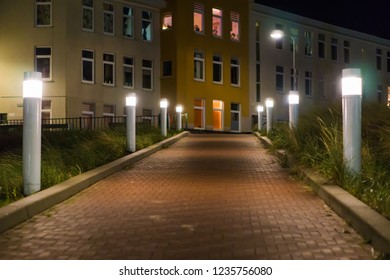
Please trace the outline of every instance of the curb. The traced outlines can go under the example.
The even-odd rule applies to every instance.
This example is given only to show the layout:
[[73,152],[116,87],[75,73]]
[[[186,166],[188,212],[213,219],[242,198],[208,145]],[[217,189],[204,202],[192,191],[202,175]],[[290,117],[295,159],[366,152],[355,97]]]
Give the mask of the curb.
[[[378,251],[386,256],[390,256],[390,221],[367,205],[337,185],[329,185],[326,180],[313,170],[311,169],[304,169],[298,168],[298,173],[305,183],[307,183],[328,206],[348,223],[368,242]],[[262,143],[266,148],[270,148],[271,142],[267,137],[262,137],[259,133],[255,132],[254,134]],[[276,151],[276,156],[281,160],[289,160],[286,156],[286,151]]]
[[95,183],[131,165],[140,160],[145,158],[158,151],[171,145],[184,137],[188,136],[190,133],[186,131],[136,152],[118,159],[114,161],[71,178],[63,182],[41,191],[22,199],[0,208],[0,233],[4,232],[9,229],[31,218],[37,214],[44,211],[57,204],[62,202]]

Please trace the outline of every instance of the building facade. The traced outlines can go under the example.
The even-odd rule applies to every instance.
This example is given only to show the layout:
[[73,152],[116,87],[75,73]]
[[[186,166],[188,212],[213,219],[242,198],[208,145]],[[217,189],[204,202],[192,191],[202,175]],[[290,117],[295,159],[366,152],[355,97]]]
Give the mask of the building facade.
[[162,10],[161,53],[162,64],[161,79],[161,95],[170,101],[170,113],[174,112],[176,104],[181,104],[187,114],[188,128],[203,130],[244,132],[250,130],[248,69],[249,68],[248,43],[248,0],[233,1],[219,0],[212,1],[198,0],[168,0],[166,8]]
[[129,92],[136,92],[138,99],[137,114],[157,114],[160,96],[160,9],[166,5],[164,0],[106,0],[1,0],[0,7],[0,112],[9,119],[21,119],[23,115],[22,83],[24,71],[35,71],[42,72],[44,84],[43,89],[42,114],[44,118],[55,118],[89,116],[120,116],[124,114],[125,98]]
[[[249,86],[251,111],[254,121],[257,117],[256,104],[264,104],[265,99],[269,97],[274,99],[274,121],[283,120],[288,120],[288,92],[293,89],[294,76],[293,65],[293,43],[295,42],[296,51],[297,87],[300,97],[299,111],[303,111],[318,106],[328,106],[332,103],[341,101],[341,85],[342,69],[349,68],[360,68],[362,72],[363,86],[363,101],[385,103],[390,102],[390,41],[366,34],[317,21],[258,4],[250,0],[249,31],[249,49],[250,57]],[[274,40],[270,35],[273,30],[282,30],[285,35],[281,40]]]

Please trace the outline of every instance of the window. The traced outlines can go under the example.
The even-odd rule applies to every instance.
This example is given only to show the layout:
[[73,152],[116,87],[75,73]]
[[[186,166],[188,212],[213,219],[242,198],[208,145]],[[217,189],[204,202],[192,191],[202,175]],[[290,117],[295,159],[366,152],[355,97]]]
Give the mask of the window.
[[115,113],[115,106],[113,105],[103,105],[103,122],[104,128],[109,128],[111,123],[115,122],[114,121]]
[[236,41],[238,41],[240,38],[240,26],[239,17],[239,13],[233,12],[232,11],[230,15],[231,23],[231,27],[230,36],[231,40]]
[[163,77],[171,77],[172,75],[172,61],[163,61],[162,68],[163,66],[162,73]]
[[163,15],[163,19],[162,30],[170,30],[172,27],[172,14],[170,13]]
[[344,41],[344,62],[345,64],[349,64],[350,62],[350,42],[348,41]]
[[127,88],[134,88],[134,59],[131,57],[123,57],[123,86]]
[[336,38],[332,38],[331,41],[331,59],[334,61],[338,61],[338,40]]
[[223,130],[223,124],[224,106],[224,102],[219,100],[213,100],[213,130],[219,130],[219,131]]
[[115,30],[114,21],[114,5],[110,3],[103,3],[103,33],[106,34],[110,35],[114,35]]
[[149,91],[153,90],[153,64],[152,60],[147,60],[143,59],[142,62],[142,88],[145,90],[149,90]]
[[152,41],[152,29],[153,31],[152,24],[152,12],[146,11],[142,11],[142,36],[143,40],[148,41]]
[[321,99],[326,99],[325,84],[325,83],[323,75],[320,75],[320,77],[318,81],[318,89],[319,95]]
[[197,33],[204,34],[204,7],[203,5],[198,3],[194,3],[193,21],[194,27],[194,31]]
[[38,27],[47,27],[52,25],[52,19],[51,15],[52,11],[52,1],[50,0],[36,0],[35,3],[36,1],[35,25]]
[[206,100],[197,98],[197,99],[194,100],[194,129],[204,129],[205,127],[205,101]]
[[[284,41],[282,37],[281,39],[279,39],[275,40],[275,48],[278,49],[282,50],[283,48],[283,41]],[[276,24],[275,28],[276,30],[280,30],[283,31],[283,25],[279,24]]]
[[93,129],[94,127],[94,125],[93,118],[95,114],[95,103],[82,103],[82,119],[81,128],[84,129]]
[[213,13],[212,22],[212,32],[213,36],[218,37],[222,37],[222,10],[216,8],[212,8],[212,15]]
[[107,53],[103,53],[103,76],[104,74],[103,80],[103,84],[105,85],[114,86],[115,84],[115,55]]
[[282,66],[276,66],[276,90],[280,92],[282,92],[284,88],[284,67]]
[[320,58],[324,58],[326,57],[325,40],[325,35],[323,34],[318,34],[318,57]]
[[[42,123],[47,124],[49,125],[52,114],[52,101],[50,100],[44,100],[46,99],[42,100],[41,114],[42,118]],[[47,121],[44,121],[45,120]]]
[[296,69],[296,74],[295,72],[296,77],[295,82],[296,83],[294,86],[294,70],[292,67],[291,72],[291,81],[290,79],[291,90],[297,90],[299,89],[298,84],[299,79],[298,76],[298,69]]
[[82,82],[85,83],[94,83],[94,51],[90,50],[82,50]]
[[123,7],[123,36],[129,38],[133,38],[134,36],[134,22],[133,9],[128,7]]
[[378,71],[382,70],[382,50],[380,49],[376,49],[376,66],[377,70],[380,70]]
[[83,0],[82,3],[82,29],[86,31],[94,31],[94,5],[93,0]]
[[377,101],[380,105],[382,102],[382,93],[383,89],[381,85],[378,85],[377,88]]
[[306,32],[304,33],[305,39],[305,55],[308,56],[312,56],[313,52],[313,33],[311,32]]
[[40,72],[42,73],[42,77],[43,81],[48,81],[52,80],[52,75],[51,71],[52,67],[51,68],[52,58],[52,48],[50,47],[36,47],[35,50],[35,71]]
[[204,61],[205,55],[203,51],[194,51],[194,80],[200,81],[204,81],[204,74],[205,68]]
[[240,62],[238,58],[231,58],[231,85],[236,86],[240,86]]
[[390,73],[390,53],[388,50],[387,55],[387,72]]
[[223,80],[222,79],[223,75],[222,73],[223,69],[222,64],[222,56],[220,55],[214,55],[213,58],[213,82],[216,83],[222,84]]
[[312,72],[306,71],[305,72],[305,95],[308,96],[312,96]]

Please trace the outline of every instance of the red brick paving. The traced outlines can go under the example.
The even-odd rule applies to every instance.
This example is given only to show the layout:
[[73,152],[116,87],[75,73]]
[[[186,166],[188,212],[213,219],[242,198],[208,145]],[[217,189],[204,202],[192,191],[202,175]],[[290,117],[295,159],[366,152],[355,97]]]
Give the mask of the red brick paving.
[[65,202],[0,235],[0,259],[371,259],[370,246],[303,184],[289,175],[288,170],[281,168],[275,157],[267,153],[253,135],[199,135],[188,136],[169,147],[98,183]]

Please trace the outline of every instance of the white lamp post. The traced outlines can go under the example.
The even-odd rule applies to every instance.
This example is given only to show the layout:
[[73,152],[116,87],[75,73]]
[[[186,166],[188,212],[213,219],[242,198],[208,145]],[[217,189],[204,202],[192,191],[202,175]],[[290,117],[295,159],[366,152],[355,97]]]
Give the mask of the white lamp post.
[[267,134],[269,134],[272,129],[272,118],[273,120],[272,112],[274,104],[274,102],[272,98],[267,98],[265,102],[266,106],[267,122]]
[[357,173],[361,173],[361,108],[362,86],[361,69],[343,69],[342,74],[342,102],[343,124],[343,153],[345,164],[350,171]]
[[160,100],[160,105],[161,113],[160,111],[161,117],[161,133],[165,138],[167,135],[167,114],[168,100],[164,98]]
[[41,189],[41,119],[42,97],[42,73],[38,72],[24,72],[23,91],[23,175],[24,195],[30,195]]
[[131,93],[130,95],[126,97],[126,123],[127,145],[127,150],[130,152],[135,152],[136,150],[136,95],[135,93]]
[[289,104],[289,126],[291,130],[294,126],[296,129],[298,122],[298,116],[299,96],[299,92],[297,91],[290,91],[289,94],[288,98]]
[[177,125],[176,127],[178,131],[182,130],[182,115],[183,107],[181,105],[177,105],[176,107],[177,119]]
[[258,130],[261,131],[262,129],[262,115],[264,111],[264,107],[262,105],[258,105],[257,107],[258,117]]

